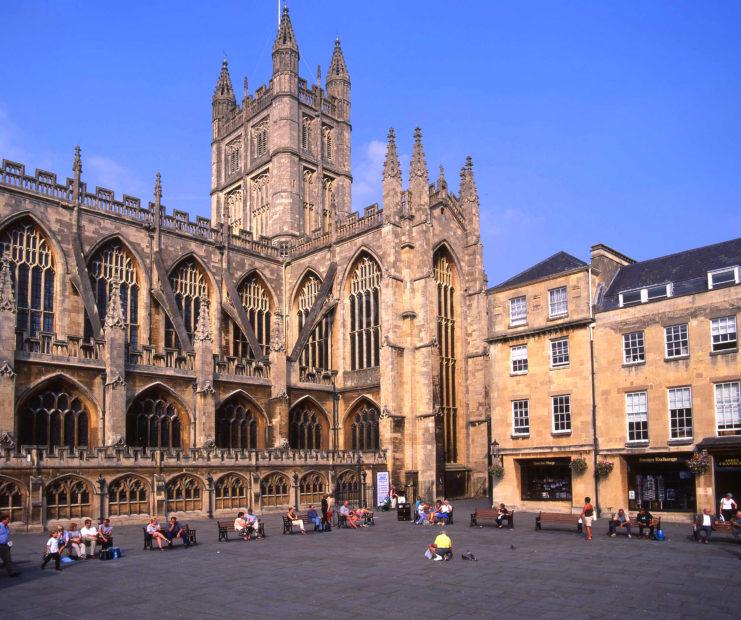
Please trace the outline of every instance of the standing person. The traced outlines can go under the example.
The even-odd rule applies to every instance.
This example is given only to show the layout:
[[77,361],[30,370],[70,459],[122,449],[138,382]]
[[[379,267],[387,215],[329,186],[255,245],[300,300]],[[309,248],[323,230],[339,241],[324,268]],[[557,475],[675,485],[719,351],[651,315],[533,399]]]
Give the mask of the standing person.
[[712,516],[710,508],[705,508],[702,514],[698,515],[696,523],[697,527],[697,539],[699,543],[701,533],[704,533],[705,536],[702,544],[709,544],[712,531]]
[[11,531],[9,526],[10,516],[7,512],[0,515],[0,558],[3,562],[3,564],[8,576],[13,577],[20,575],[20,571],[17,570],[11,559],[11,553],[12,541],[10,540],[11,536]]
[[720,501],[720,514],[723,521],[732,521],[735,516],[738,509],[738,506],[731,493],[727,493]]
[[95,557],[95,552],[98,539],[98,532],[97,528],[93,527],[91,519],[85,519],[83,528],[80,529],[82,547],[84,553],[86,545],[89,545],[89,549],[86,558],[90,559]]
[[50,537],[46,544],[46,551],[41,565],[41,569],[44,569],[49,560],[53,559],[55,563],[55,570],[61,572],[59,546],[59,534],[58,530],[52,530],[50,533]]
[[324,494],[322,498],[321,502],[322,524],[324,529],[328,531],[329,529],[327,526],[329,522],[328,521],[329,504],[328,499],[328,494]]
[[591,542],[592,538],[592,524],[594,512],[594,509],[591,503],[591,497],[585,497],[584,504],[582,511],[580,515],[584,525],[586,533],[586,540]]

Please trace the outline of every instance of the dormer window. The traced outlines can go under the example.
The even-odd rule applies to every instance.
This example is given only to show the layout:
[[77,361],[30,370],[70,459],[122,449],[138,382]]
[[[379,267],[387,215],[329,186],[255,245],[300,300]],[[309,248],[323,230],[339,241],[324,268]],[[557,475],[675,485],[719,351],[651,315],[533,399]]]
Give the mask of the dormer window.
[[659,299],[672,296],[673,288],[671,282],[666,284],[654,285],[639,289],[624,291],[619,294],[619,303],[620,307],[641,303],[645,303]]
[[719,288],[732,285],[739,283],[739,266],[734,266],[708,272],[708,288],[710,289]]
[[634,291],[628,291],[620,293],[619,297],[620,299],[620,306],[623,306],[641,303],[641,290],[636,290]]
[[646,301],[650,301],[656,299],[671,296],[671,284],[662,284],[660,285],[653,286],[645,288],[645,295]]

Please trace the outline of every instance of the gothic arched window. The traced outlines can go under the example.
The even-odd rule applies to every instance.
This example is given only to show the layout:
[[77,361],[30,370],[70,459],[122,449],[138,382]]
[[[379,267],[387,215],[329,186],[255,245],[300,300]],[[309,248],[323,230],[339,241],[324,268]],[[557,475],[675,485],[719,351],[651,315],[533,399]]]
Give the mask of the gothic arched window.
[[51,449],[58,446],[65,446],[69,448],[75,448],[88,445],[89,415],[81,399],[62,381],[54,381],[30,397],[19,409],[20,445],[42,446]]
[[187,475],[183,475],[171,480],[166,483],[167,503],[167,508],[168,512],[184,511],[196,511],[202,509],[201,488],[200,482],[192,476]]
[[24,498],[19,485],[12,480],[0,478],[0,514],[5,513],[9,514],[11,522],[21,521],[25,521],[23,508]]
[[439,370],[440,374],[439,389],[440,402],[443,414],[444,434],[444,449],[446,462],[457,462],[457,405],[456,390],[455,315],[455,283],[453,269],[450,260],[444,252],[437,252],[434,259],[434,275],[437,287],[437,338],[439,345]]
[[187,436],[183,428],[183,420],[176,401],[169,394],[156,392],[139,398],[131,405],[127,414],[127,423],[126,442],[129,446],[159,449],[166,449],[183,448],[187,442]]
[[254,450],[258,448],[258,429],[257,416],[251,407],[247,406],[237,399],[231,400],[220,407],[216,415],[216,446],[222,448],[240,450]]
[[298,449],[302,449],[317,450],[322,449],[322,415],[314,409],[304,406],[299,406],[292,409],[289,414],[289,444],[291,448]]
[[356,370],[379,366],[380,336],[380,291],[381,273],[376,262],[365,255],[357,262],[351,279],[349,300],[351,369]]
[[109,502],[109,515],[114,516],[149,514],[148,488],[147,484],[141,479],[135,476],[126,476],[117,479],[110,483],[108,488]]
[[262,507],[269,507],[284,506],[289,504],[289,496],[290,482],[287,476],[278,472],[274,472],[264,477],[260,483],[260,490],[262,498]]
[[[255,274],[242,281],[237,290],[247,318],[254,331],[258,341],[262,349],[263,355],[269,355],[271,322],[270,299],[266,287],[258,276]],[[250,358],[254,357],[245,336],[234,321],[229,320],[231,331],[231,354],[237,357]]]
[[269,193],[269,174],[266,172],[250,180],[250,200],[251,228],[253,239],[258,239],[262,236],[267,236],[268,232],[270,198]]
[[24,221],[11,225],[0,237],[0,255],[8,257],[15,294],[17,309],[16,326],[18,330],[25,332],[28,336],[35,337],[41,332],[52,332],[54,328],[53,322],[55,287],[55,274],[50,244],[37,225],[29,221]]
[[[139,323],[138,319],[139,309],[139,284],[134,259],[121,243],[114,241],[108,243],[98,250],[89,263],[89,273],[97,307],[101,322],[105,321],[109,296],[114,278],[119,281],[121,303],[127,331],[127,340],[131,349],[136,349],[139,341]],[[89,321],[86,321],[86,337],[91,337]]]
[[[181,262],[171,273],[169,279],[178,309],[184,322],[186,331],[192,341],[194,335],[202,301],[208,299],[208,288],[205,274],[192,257]],[[180,348],[180,344],[174,327],[168,317],[165,321],[165,347],[170,348]]]
[[92,512],[91,499],[92,494],[89,485],[82,479],[69,476],[54,481],[46,488],[46,520],[80,518],[84,516],[90,516]]
[[302,192],[304,215],[304,235],[311,235],[317,227],[317,223],[315,217],[315,199],[316,201],[314,181],[316,174],[314,171],[306,169],[303,174],[303,183]]
[[[329,370],[331,361],[330,353],[331,331],[331,321],[328,312],[315,326],[300,356],[300,365],[309,368],[324,370]],[[297,312],[298,334],[302,329],[313,305],[316,300],[321,284],[320,280],[313,274],[309,274],[305,279],[298,295]]]
[[347,424],[349,425],[350,441],[350,448],[353,450],[380,450],[379,414],[377,409],[364,403],[354,409],[354,410],[348,417]]
[[215,503],[216,510],[227,509],[236,509],[247,506],[247,483],[244,477],[234,474],[227,474],[220,477],[214,485]]
[[351,470],[346,470],[337,476],[336,482],[335,497],[338,506],[340,505],[346,500],[353,502],[357,501],[359,497],[359,482],[357,473]]
[[316,472],[309,472],[302,477],[299,484],[300,503],[304,505],[313,504],[319,504],[323,496],[327,491],[327,484],[325,478],[320,474]]

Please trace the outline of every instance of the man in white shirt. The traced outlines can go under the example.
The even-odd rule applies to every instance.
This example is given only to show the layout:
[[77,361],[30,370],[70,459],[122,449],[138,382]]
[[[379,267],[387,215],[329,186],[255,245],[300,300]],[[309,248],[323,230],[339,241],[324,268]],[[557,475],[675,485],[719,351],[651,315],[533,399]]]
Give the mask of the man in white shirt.
[[93,527],[91,519],[85,519],[84,526],[80,531],[81,537],[81,549],[84,555],[86,545],[89,545],[89,549],[87,554],[87,558],[93,558],[95,555],[96,546],[98,541],[98,532],[97,528]]
[[244,517],[244,521],[249,532],[250,530],[252,534],[254,534],[256,538],[259,538],[259,522],[257,517],[253,513],[251,508],[247,508],[247,513]]
[[711,510],[706,507],[703,511],[702,515],[698,515],[697,526],[698,533],[697,539],[700,540],[700,534],[704,532],[705,536],[703,542],[705,544],[709,544],[712,531],[712,523],[713,525]]

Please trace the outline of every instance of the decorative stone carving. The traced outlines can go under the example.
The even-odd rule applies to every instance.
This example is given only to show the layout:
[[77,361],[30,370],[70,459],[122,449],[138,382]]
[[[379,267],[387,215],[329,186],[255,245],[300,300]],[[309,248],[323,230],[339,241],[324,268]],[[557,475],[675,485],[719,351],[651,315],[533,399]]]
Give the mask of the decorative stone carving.
[[213,438],[210,438],[205,440],[203,444],[203,448],[209,451],[212,451],[216,449],[216,444]]
[[16,442],[12,434],[8,432],[2,432],[0,435],[0,449],[14,449],[16,446]]
[[104,326],[107,330],[114,329],[125,329],[126,325],[126,321],[124,315],[121,301],[120,290],[120,280],[117,271],[111,281],[111,289],[106,310],[106,316]]
[[273,324],[270,347],[273,352],[281,352],[285,350],[285,339],[283,333],[283,315],[275,313]]
[[2,264],[0,268],[0,311],[15,313],[16,311],[16,302],[14,294],[13,285],[10,269],[10,264],[7,256],[3,255],[2,260]]
[[120,436],[112,443],[112,447],[117,450],[123,450],[127,448],[128,447],[126,443],[124,437]]
[[12,379],[16,378],[16,374],[13,369],[7,361],[4,361],[0,367],[0,377],[6,376]]
[[118,374],[111,380],[106,383],[106,387],[110,387],[115,390],[120,387],[125,388],[127,384],[125,380]]
[[387,405],[384,405],[381,410],[379,417],[380,420],[387,419],[391,417],[391,413],[390,410]]
[[194,336],[194,340],[197,342],[202,342],[206,341],[211,342],[213,339],[211,333],[210,322],[209,303],[207,297],[202,297],[197,324]]
[[206,381],[199,385],[197,389],[197,393],[204,393],[212,395],[216,392],[213,386],[211,381]]

